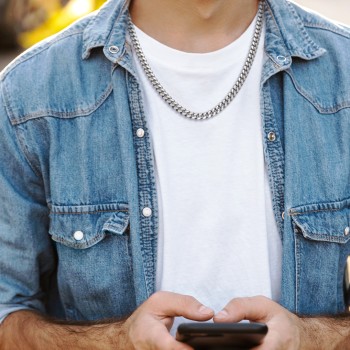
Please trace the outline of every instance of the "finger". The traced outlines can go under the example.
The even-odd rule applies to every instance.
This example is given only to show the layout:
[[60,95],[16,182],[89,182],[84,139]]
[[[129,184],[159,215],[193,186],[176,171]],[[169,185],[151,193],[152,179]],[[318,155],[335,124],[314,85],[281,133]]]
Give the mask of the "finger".
[[182,316],[188,319],[202,321],[211,319],[214,315],[214,311],[200,303],[200,302],[191,296],[168,292],[157,292],[149,298],[148,303],[148,307],[151,308],[153,314],[156,314],[161,317],[171,317]]
[[262,344],[251,349],[252,350],[270,350],[281,349],[282,344],[281,346],[280,336],[275,334],[276,332],[270,332],[264,339],[264,340]]
[[162,350],[168,349],[175,350],[193,350],[193,348],[186,344],[176,340],[170,335],[168,334],[167,336],[160,339],[158,339],[157,349]]
[[280,349],[280,343],[275,339],[267,339],[267,340],[263,342],[264,343],[251,349],[252,350],[273,350]]
[[266,297],[258,296],[259,297],[238,298],[231,301],[226,305],[224,309],[214,316],[214,322],[238,322],[242,320],[248,320],[258,322],[267,322],[274,314],[282,309],[279,305]]
[[170,333],[163,328],[157,327],[154,332],[150,336],[150,340],[151,338],[150,344],[154,344],[152,348],[155,348],[161,350],[171,349],[178,350],[194,350],[188,345],[180,342],[170,335]]
[[170,334],[166,328],[163,324],[158,322],[151,318],[144,318],[139,328],[135,329],[131,329],[130,334],[130,339],[132,340],[133,348],[138,349],[170,350],[193,350],[191,347],[176,340]]

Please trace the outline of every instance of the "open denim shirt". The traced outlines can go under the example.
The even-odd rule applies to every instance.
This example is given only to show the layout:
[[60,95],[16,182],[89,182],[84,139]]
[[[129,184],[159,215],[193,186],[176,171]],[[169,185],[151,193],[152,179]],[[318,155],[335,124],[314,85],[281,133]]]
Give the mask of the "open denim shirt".
[[[0,75],[0,314],[20,309],[35,309],[56,317],[71,320],[91,320],[126,316],[154,292],[156,261],[158,212],[152,147],[127,36],[128,4],[119,0],[109,0],[101,10],[79,21],[61,33],[37,45],[17,59]],[[265,49],[268,59],[264,65],[261,83],[261,117],[264,136],[264,149],[273,200],[273,208],[283,244],[282,291],[281,304],[290,310],[302,314],[333,314],[345,311],[343,283],[346,261],[350,251],[350,31],[283,0],[267,0],[265,8],[266,34]],[[142,214],[144,208],[150,208],[153,214],[147,217]],[[145,131],[144,137],[139,137],[138,128]]]

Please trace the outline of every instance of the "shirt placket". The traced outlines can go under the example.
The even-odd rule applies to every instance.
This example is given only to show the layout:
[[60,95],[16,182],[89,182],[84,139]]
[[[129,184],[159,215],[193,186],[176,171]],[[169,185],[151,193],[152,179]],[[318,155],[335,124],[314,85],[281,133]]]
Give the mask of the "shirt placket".
[[128,87],[133,135],[133,142],[136,162],[138,182],[138,192],[140,232],[140,241],[145,278],[148,294],[152,294],[155,290],[155,284],[157,252],[158,211],[156,185],[151,139],[147,125],[142,103],[142,97],[140,87],[137,80],[133,75],[128,74]]

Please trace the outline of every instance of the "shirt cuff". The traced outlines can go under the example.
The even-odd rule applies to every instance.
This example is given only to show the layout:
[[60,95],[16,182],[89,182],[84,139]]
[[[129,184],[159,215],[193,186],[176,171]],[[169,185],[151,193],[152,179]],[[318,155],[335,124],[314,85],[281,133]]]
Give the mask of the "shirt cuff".
[[0,305],[0,324],[3,322],[8,315],[16,311],[23,310],[33,310],[30,308],[25,306],[15,305]]

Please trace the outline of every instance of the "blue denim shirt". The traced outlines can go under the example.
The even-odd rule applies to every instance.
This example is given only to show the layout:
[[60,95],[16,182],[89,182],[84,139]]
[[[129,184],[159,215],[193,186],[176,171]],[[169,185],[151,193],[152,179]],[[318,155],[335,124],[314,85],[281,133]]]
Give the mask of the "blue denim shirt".
[[[155,291],[155,279],[158,213],[152,149],[139,87],[126,34],[128,11],[127,4],[119,0],[109,0],[102,9],[28,51],[11,64],[0,77],[0,313],[23,308],[35,309],[60,318],[72,320],[89,320],[126,316]],[[264,66],[261,84],[261,105],[265,155],[273,199],[273,208],[283,243],[283,275],[281,304],[292,311],[304,314],[334,314],[345,310],[343,283],[345,265],[350,249],[350,29],[336,25],[283,0],[267,0],[265,12],[266,26],[265,50],[268,58]],[[152,209],[152,216],[145,217],[141,212],[147,207]],[[146,134],[139,138],[136,131],[143,128]]]

